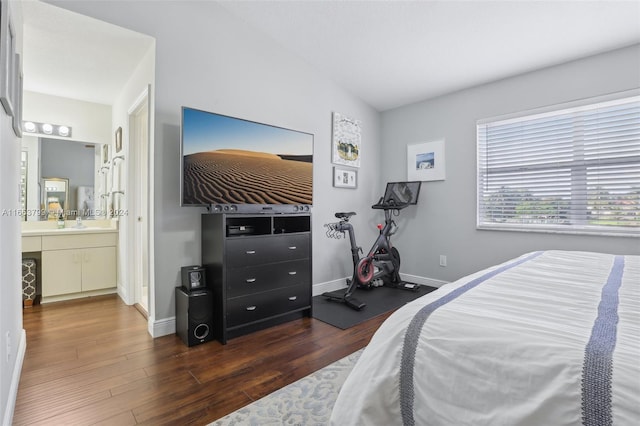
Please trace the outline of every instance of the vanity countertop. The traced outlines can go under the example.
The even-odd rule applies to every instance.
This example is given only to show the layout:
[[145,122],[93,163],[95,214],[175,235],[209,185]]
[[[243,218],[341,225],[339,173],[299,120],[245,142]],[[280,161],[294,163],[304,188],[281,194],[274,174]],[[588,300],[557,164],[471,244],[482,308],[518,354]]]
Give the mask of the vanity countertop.
[[114,233],[118,232],[117,223],[109,220],[83,221],[82,227],[77,227],[76,221],[66,221],[64,228],[57,228],[57,221],[27,222],[22,222],[22,229],[21,233],[23,237],[28,236],[59,235],[85,234],[94,233]]
[[77,228],[73,227],[58,229],[59,228],[50,229],[38,229],[22,230],[22,236],[54,235],[58,235],[98,233],[114,233],[118,231],[116,228],[92,227]]

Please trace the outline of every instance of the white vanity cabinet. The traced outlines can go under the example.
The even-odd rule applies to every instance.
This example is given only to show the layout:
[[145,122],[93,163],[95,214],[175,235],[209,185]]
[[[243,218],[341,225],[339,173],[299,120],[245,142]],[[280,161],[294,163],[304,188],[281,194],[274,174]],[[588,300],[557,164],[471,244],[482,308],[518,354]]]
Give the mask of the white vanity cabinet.
[[117,284],[116,279],[117,233],[108,233],[73,234],[65,235],[43,235],[41,251],[42,261],[42,294],[43,298],[115,288]]

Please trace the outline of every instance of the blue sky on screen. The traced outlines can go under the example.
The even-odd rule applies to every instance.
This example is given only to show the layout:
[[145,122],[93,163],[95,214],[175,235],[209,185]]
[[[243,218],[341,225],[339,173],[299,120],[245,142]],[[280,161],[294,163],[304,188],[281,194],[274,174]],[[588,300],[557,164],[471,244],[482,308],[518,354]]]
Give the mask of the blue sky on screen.
[[183,139],[183,155],[222,149],[237,149],[289,155],[312,155],[313,145],[313,135],[305,133],[230,117],[188,108],[184,108],[182,125]]

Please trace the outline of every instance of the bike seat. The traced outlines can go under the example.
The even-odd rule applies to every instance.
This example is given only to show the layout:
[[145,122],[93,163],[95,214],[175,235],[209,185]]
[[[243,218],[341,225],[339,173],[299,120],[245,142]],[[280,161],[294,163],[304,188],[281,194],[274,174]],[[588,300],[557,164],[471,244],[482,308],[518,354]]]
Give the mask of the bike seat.
[[356,213],[354,212],[337,212],[336,214],[335,212],[335,217],[342,220],[347,220],[352,216],[356,215]]

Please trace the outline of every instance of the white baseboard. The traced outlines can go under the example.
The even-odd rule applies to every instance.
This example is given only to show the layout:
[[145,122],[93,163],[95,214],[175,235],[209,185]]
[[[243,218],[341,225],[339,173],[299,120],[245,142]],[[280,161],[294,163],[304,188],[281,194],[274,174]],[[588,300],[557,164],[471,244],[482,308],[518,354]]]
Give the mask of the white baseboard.
[[132,305],[135,303],[129,297],[128,287],[123,284],[118,284],[117,288],[117,292],[119,296],[124,303],[128,305]]
[[448,283],[445,281],[439,280],[431,278],[423,277],[412,275],[401,273],[400,275],[402,280],[422,285],[425,285],[438,288]]
[[322,283],[316,284],[312,286],[312,296],[322,295],[324,292],[328,292],[344,288],[346,288],[347,284],[346,282],[346,278],[341,278],[343,279],[334,280]]
[[12,424],[19,384],[22,367],[26,351],[26,333],[23,328],[20,335],[20,339],[16,354],[16,362],[14,367],[9,390],[7,404],[2,425],[10,425]]
[[175,317],[172,317],[159,320],[155,320],[150,317],[148,321],[148,331],[150,335],[154,338],[172,334],[176,333],[176,321]]
[[56,302],[69,300],[76,299],[80,299],[88,297],[98,296],[117,293],[117,288],[112,288],[97,290],[76,293],[72,293],[64,295],[52,296],[46,297],[42,297],[40,303],[44,304],[52,302]]

